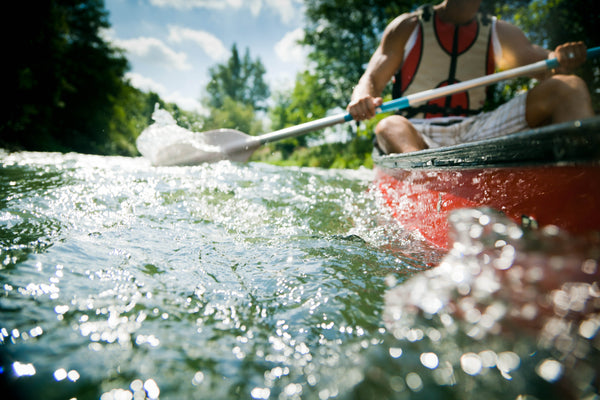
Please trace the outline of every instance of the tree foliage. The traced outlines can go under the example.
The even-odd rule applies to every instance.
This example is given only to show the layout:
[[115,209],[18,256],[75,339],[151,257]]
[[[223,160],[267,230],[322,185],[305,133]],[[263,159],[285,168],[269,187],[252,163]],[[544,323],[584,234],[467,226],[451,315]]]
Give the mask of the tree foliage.
[[151,116],[157,103],[163,108],[169,109],[173,105],[167,105],[155,92],[145,93],[135,88],[128,84],[123,84],[119,93],[114,99],[112,109],[107,117],[108,121],[103,154],[122,155],[137,155],[138,151],[135,145],[135,139],[146,127],[152,123]]
[[230,58],[226,63],[217,65],[209,69],[209,73],[211,78],[206,88],[208,95],[208,105],[216,109],[223,107],[227,98],[239,103],[249,106],[255,110],[261,110],[265,108],[264,102],[270,96],[270,91],[268,86],[264,80],[264,75],[266,71],[264,66],[259,58],[253,60],[250,55],[249,49],[246,50],[243,58],[240,58],[236,44],[233,44]]
[[[305,71],[297,75],[294,88],[290,91],[277,93],[274,99],[274,106],[269,110],[272,130],[278,130],[283,128],[300,124],[324,117],[328,111],[334,107],[334,103],[326,91],[321,90],[323,83],[316,75],[308,71]],[[306,146],[307,138],[317,136],[318,132],[285,140],[276,144],[275,148],[287,155],[297,146]]]
[[127,88],[123,78],[129,63],[118,50],[111,47],[101,36],[101,29],[110,27],[102,0],[50,0],[37,3],[33,13],[28,2],[10,3],[14,9],[10,16],[18,19],[18,23],[9,25],[15,30],[10,36],[7,49],[10,56],[3,61],[6,73],[5,97],[12,100],[3,108],[0,126],[0,142],[6,145],[38,150],[73,150],[82,152],[107,154],[112,151],[131,153],[130,143],[123,147],[118,143],[132,140],[133,133],[122,126],[116,127],[120,117],[114,115],[123,94],[133,95],[132,88]]
[[235,42],[232,47],[230,58],[225,63],[215,65],[209,69],[210,78],[203,101],[209,110],[209,115],[204,117],[203,130],[226,128],[236,129],[248,134],[255,135],[263,132],[262,124],[256,115],[266,109],[265,103],[270,95],[270,89],[264,80],[265,68],[259,57],[253,60],[247,48],[244,55],[241,59]]
[[226,128],[238,130],[251,135],[262,133],[262,124],[256,116],[256,112],[250,105],[239,102],[229,97],[225,97],[222,105],[219,108],[211,107],[209,116],[204,118],[203,130],[208,130]]

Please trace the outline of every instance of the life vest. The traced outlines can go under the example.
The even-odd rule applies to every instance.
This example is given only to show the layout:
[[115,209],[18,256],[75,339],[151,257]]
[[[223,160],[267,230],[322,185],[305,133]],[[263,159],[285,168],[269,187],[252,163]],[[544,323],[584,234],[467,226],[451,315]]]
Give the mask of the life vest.
[[[395,77],[392,93],[395,98],[480,77],[495,72],[495,65],[492,38],[492,22],[491,17],[480,14],[470,22],[464,25],[455,25],[442,22],[431,6],[427,5],[417,10],[419,23],[417,27],[416,38],[401,67]],[[406,110],[402,113],[410,118],[416,117],[425,118],[459,115],[472,115],[480,112],[486,99],[486,88],[481,87],[439,99],[435,99],[424,105]]]

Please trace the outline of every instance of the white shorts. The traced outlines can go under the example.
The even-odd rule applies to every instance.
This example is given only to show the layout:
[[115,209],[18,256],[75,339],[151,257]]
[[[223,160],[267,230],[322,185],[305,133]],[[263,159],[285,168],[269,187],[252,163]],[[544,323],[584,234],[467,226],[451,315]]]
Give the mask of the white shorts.
[[414,126],[430,149],[501,136],[517,132],[529,128],[526,119],[526,103],[527,93],[515,97],[495,110],[470,117],[447,117],[424,119],[410,119]]

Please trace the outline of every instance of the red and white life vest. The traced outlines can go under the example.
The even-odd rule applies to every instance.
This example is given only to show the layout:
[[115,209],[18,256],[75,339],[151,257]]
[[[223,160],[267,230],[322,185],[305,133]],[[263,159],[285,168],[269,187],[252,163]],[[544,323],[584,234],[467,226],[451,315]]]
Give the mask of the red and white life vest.
[[[419,22],[410,41],[412,46],[405,54],[404,62],[395,77],[393,92],[395,98],[483,76],[495,72],[494,51],[492,41],[492,18],[478,14],[476,18],[464,25],[455,25],[443,22],[430,5],[417,10]],[[480,112],[486,98],[486,88],[478,88],[432,101],[425,105],[411,109],[404,113],[407,117],[426,118],[457,115],[471,115]]]

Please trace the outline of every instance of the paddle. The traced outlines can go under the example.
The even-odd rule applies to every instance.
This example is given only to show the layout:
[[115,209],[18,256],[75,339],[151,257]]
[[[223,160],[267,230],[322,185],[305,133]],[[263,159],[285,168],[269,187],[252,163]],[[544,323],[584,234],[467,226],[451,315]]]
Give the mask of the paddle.
[[[233,161],[246,162],[257,148],[266,143],[293,137],[352,120],[352,116],[348,113],[342,113],[317,120],[286,128],[258,136],[251,136],[239,131],[231,129],[221,129],[198,133],[194,143],[179,143],[173,144],[163,149],[151,159],[154,165],[191,165],[227,159]],[[377,109],[377,113],[382,113],[399,110],[420,105],[432,100],[472,89],[477,87],[486,86],[504,80],[537,73],[560,66],[557,59],[548,59],[524,66],[447,86],[421,92],[400,98],[384,103]],[[587,58],[595,57],[600,55],[600,47],[595,47],[587,50]]]

